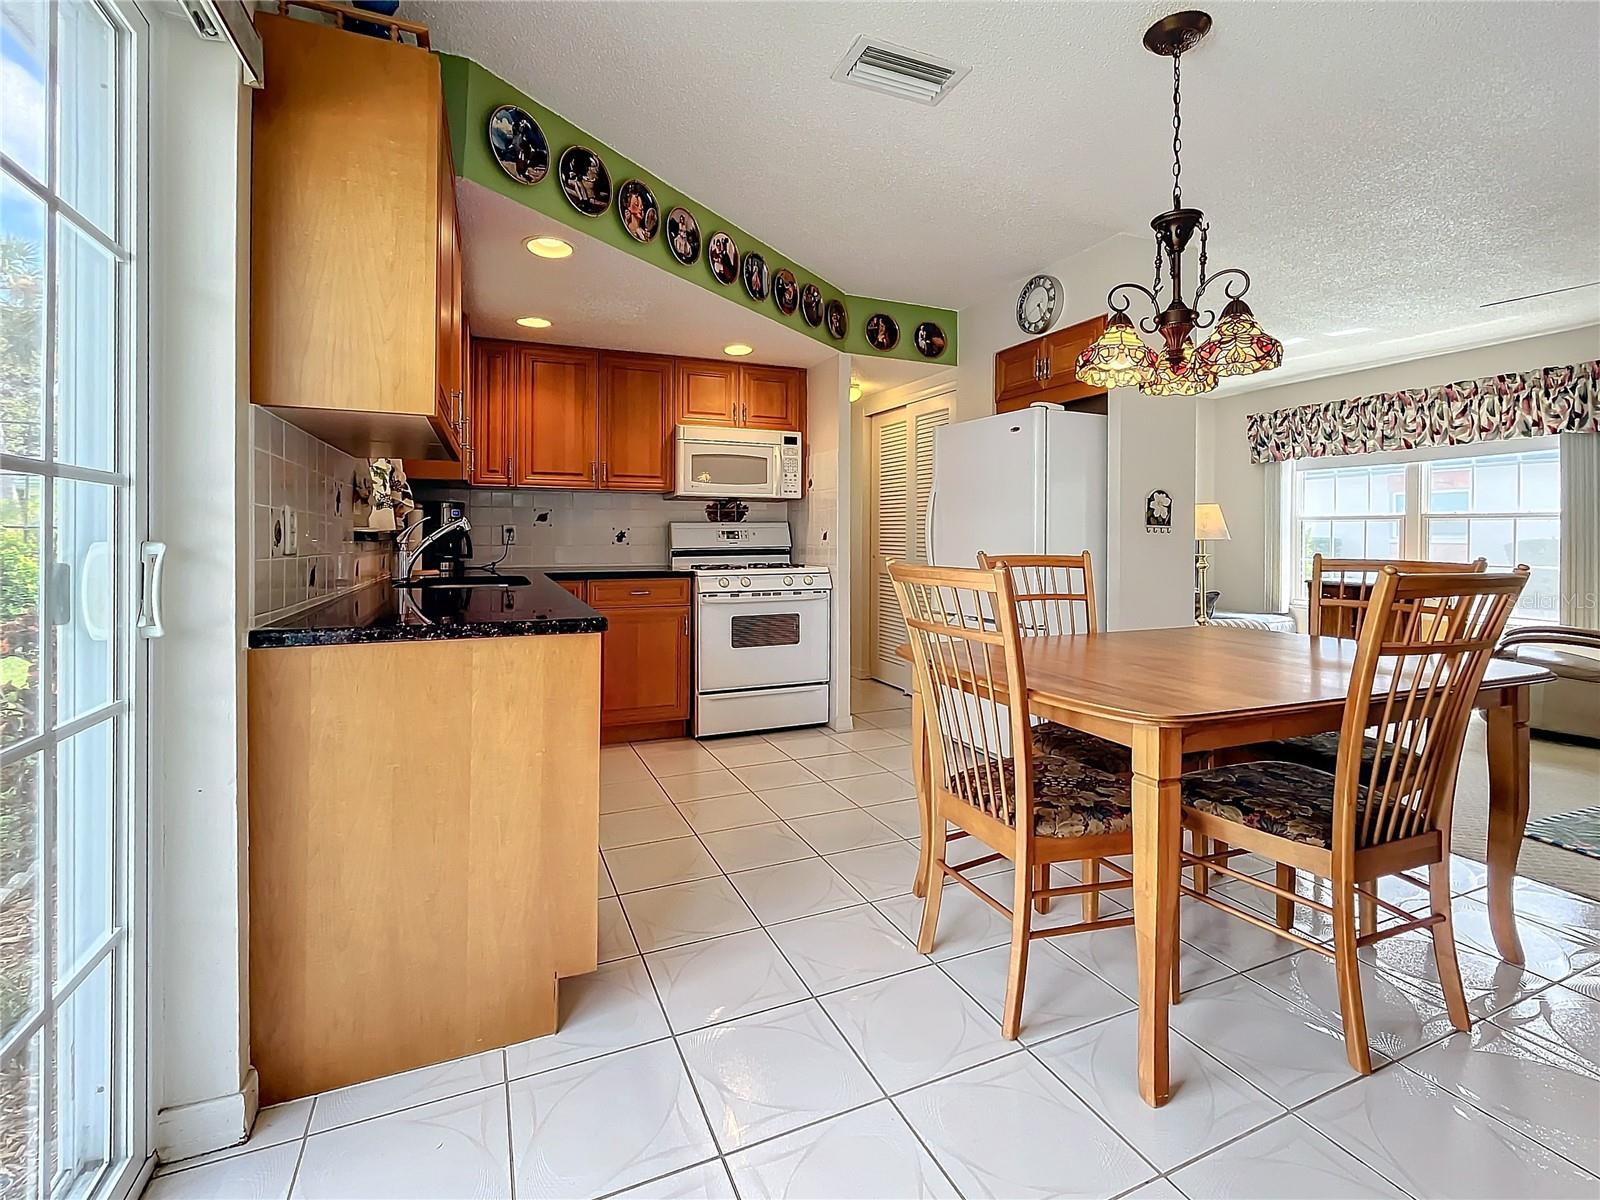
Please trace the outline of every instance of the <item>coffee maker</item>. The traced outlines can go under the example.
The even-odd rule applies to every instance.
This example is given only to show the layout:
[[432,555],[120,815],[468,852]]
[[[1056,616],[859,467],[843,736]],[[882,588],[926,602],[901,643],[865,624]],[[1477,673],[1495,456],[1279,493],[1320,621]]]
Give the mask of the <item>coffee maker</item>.
[[[435,541],[421,552],[420,566],[423,571],[431,571],[446,576],[460,575],[473,556],[474,552],[470,531],[458,530]],[[464,502],[453,500],[427,501],[423,507],[427,520],[423,536],[442,528],[466,515],[466,508]]]

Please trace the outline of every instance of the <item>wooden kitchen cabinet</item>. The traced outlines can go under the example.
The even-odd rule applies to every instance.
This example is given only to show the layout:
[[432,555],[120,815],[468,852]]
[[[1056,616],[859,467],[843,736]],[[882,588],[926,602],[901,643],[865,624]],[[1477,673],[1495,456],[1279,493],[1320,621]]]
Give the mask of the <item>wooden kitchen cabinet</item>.
[[805,399],[805,374],[800,369],[741,364],[739,368],[740,382],[739,422],[742,427],[786,431],[802,431]]
[[469,418],[472,469],[471,482],[476,485],[508,488],[514,485],[516,410],[519,396],[531,389],[531,365],[515,343],[478,341],[473,344],[471,377],[472,387]]
[[996,412],[1014,411],[1036,402],[1069,403],[1104,394],[1104,389],[1080,382],[1075,376],[1075,362],[1084,347],[1103,332],[1107,320],[1101,315],[1075,325],[1056,330],[1029,341],[997,352],[995,358],[994,395]]
[[[484,339],[472,343],[466,424],[470,482],[481,487],[530,487],[670,493],[674,484],[673,439],[675,422],[802,432],[805,421],[805,372],[800,369]],[[418,471],[418,479],[459,478],[464,476]]]
[[672,447],[675,362],[671,357],[601,352],[597,457],[601,463],[600,488],[611,490],[663,493],[672,491]]
[[587,602],[607,618],[608,627],[602,638],[601,741],[614,742],[684,735],[690,710],[691,652],[690,580],[684,578],[588,580]]
[[578,599],[587,602],[588,596],[588,581],[583,579],[563,580],[557,581],[559,586]]
[[458,459],[462,429],[460,250],[438,60],[423,49],[268,12],[254,14],[266,64],[267,86],[251,94],[251,399],[351,455]]
[[738,364],[681,358],[677,360],[676,381],[676,418],[679,423],[724,426],[736,426],[738,422],[739,374]]
[[516,351],[528,368],[518,377],[526,382],[526,389],[515,398],[513,414],[516,426],[513,480],[519,486],[591,490],[599,487],[600,463],[597,442],[599,355],[596,351],[525,345]]

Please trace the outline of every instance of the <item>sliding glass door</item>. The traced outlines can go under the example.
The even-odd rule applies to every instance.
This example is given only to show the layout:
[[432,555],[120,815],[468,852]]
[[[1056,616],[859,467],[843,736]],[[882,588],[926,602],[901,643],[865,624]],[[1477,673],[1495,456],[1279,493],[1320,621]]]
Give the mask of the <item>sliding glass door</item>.
[[143,643],[137,627],[146,413],[142,287],[145,21],[136,8],[81,0],[0,0],[0,70],[6,83],[0,113],[0,1119],[0,1197],[100,1196],[123,1189],[145,1149],[144,996]]

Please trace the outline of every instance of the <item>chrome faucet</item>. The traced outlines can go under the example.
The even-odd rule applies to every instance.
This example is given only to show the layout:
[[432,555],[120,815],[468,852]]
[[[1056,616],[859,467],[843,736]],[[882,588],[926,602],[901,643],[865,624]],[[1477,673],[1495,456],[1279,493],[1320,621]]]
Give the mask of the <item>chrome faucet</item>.
[[471,528],[470,522],[465,515],[442,526],[426,536],[411,550],[406,549],[406,540],[413,531],[420,530],[429,517],[425,516],[419,521],[406,527],[397,534],[397,548],[400,558],[400,580],[402,586],[409,584],[416,563],[427,548],[435,542],[453,532],[469,532]]

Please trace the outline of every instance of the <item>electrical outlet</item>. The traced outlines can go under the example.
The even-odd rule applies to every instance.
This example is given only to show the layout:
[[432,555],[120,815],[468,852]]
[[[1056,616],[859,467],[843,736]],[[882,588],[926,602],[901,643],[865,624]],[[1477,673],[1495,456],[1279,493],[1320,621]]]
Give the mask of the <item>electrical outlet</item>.
[[516,541],[516,527],[510,524],[502,525],[502,544],[509,547],[515,545]]

